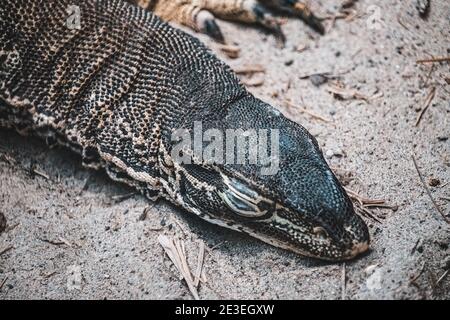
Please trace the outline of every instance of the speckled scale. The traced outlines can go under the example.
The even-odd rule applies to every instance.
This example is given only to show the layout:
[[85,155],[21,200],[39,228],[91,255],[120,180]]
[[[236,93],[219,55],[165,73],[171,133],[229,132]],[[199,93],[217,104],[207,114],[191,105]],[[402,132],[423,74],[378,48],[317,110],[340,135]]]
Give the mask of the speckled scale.
[[114,179],[126,182],[141,189],[158,189],[157,179],[159,175],[158,158],[161,139],[170,139],[166,134],[186,123],[186,117],[196,112],[196,106],[192,101],[192,94],[204,94],[213,95],[214,105],[220,105],[242,89],[234,75],[194,38],[170,27],[150,13],[118,0],[99,1],[89,0],[76,2],[80,9],[80,29],[70,28],[66,24],[73,1],[19,1],[7,0],[2,2],[0,9],[1,40],[0,45],[0,126],[14,127],[20,132],[26,133],[31,132],[43,137],[53,139],[82,154],[84,164],[91,167],[106,167],[108,172]]

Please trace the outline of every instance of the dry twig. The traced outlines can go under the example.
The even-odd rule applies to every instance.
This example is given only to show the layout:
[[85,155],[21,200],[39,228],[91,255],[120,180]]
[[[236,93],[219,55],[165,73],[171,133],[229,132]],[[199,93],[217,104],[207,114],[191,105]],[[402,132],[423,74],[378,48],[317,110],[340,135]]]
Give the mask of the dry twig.
[[409,29],[406,25],[401,19],[401,18],[400,14],[397,14],[397,20],[400,25],[404,28],[409,31]]
[[312,112],[303,107],[299,107],[290,102],[291,101],[286,100],[286,103],[289,107],[299,111],[299,112],[304,113],[318,120],[328,123],[332,122],[331,120],[326,118],[322,116]]
[[427,193],[435,208],[447,223],[450,224],[450,218],[449,220],[441,209],[437,204],[432,195],[431,192],[428,187],[419,168],[416,160],[414,156],[412,156],[412,158],[414,165],[419,177],[422,184]]
[[112,196],[111,199],[116,202],[121,202],[126,200],[136,195],[136,192],[130,192],[130,193],[119,195]]
[[197,263],[197,267],[195,275],[194,283],[195,287],[197,287],[198,288],[200,280],[202,276],[203,267],[205,248],[205,246],[203,241],[200,241],[199,244],[199,253]]
[[371,209],[376,208],[382,208],[389,209],[393,211],[398,210],[398,206],[387,205],[385,200],[377,199],[369,199],[361,196],[352,190],[348,188],[344,187],[345,190],[349,196],[352,200],[356,201],[356,210],[366,217],[370,218],[374,220],[379,223],[381,222],[371,211]]
[[240,50],[241,51],[239,47],[234,45],[219,45],[219,49],[226,54],[229,58],[234,59],[238,58],[240,54]]
[[424,59],[417,60],[416,63],[420,64],[425,63],[431,63],[446,62],[450,62],[450,56],[448,57],[440,57]]
[[241,80],[244,85],[248,87],[256,87],[260,86],[264,84],[265,80],[264,78],[260,78],[256,79],[253,79]]
[[13,249],[15,247],[11,246],[9,246],[1,250],[0,251],[0,256],[9,251]]
[[416,275],[411,278],[410,282],[411,284],[415,283],[415,281],[419,279],[419,278],[423,273],[424,272],[426,263],[424,262],[422,265],[421,269],[420,270]]
[[8,278],[9,277],[5,277],[0,284],[0,291],[2,289]]
[[157,239],[170,259],[180,273],[182,277],[185,281],[190,291],[195,299],[199,301],[199,297],[197,289],[192,278],[192,275],[187,263],[186,256],[184,250],[184,245],[180,240],[176,239],[175,240],[164,235],[160,235]]
[[66,243],[60,240],[58,241],[51,240],[43,238],[37,238],[43,242],[45,242],[52,245],[58,246],[63,245],[67,245]]
[[363,100],[367,102],[371,99],[369,97],[361,93],[356,90],[339,87],[334,85],[330,85],[327,89],[329,92],[340,97],[345,100],[352,99],[353,99]]
[[42,177],[47,180],[50,180],[50,177],[46,174],[43,172],[39,170],[34,168],[33,171],[33,173],[37,175]]
[[436,283],[436,285],[440,285],[438,284],[449,274],[450,270],[450,269],[446,270],[442,275],[443,276],[440,276]]
[[[354,191],[348,188],[344,187],[345,190],[349,196],[355,200],[362,206],[370,206],[374,207],[381,206],[386,207],[385,203],[387,201],[380,199],[369,199],[361,196]],[[386,206],[389,208],[393,208],[395,207],[390,206]]]
[[426,99],[424,108],[422,110],[418,116],[416,121],[415,126],[418,126],[424,114],[428,108],[432,101],[435,95],[436,89],[435,87],[432,87]]

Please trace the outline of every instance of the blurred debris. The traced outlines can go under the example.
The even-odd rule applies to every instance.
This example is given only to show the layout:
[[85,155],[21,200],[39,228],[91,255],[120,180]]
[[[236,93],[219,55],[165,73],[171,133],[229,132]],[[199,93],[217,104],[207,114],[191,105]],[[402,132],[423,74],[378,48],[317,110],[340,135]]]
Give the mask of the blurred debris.
[[344,0],[342,4],[341,5],[341,9],[348,9],[354,6],[358,0]]
[[181,279],[184,279],[191,293],[196,300],[200,299],[198,294],[197,287],[196,287],[190,270],[188,265],[184,248],[184,242],[178,239],[174,239],[169,237],[165,235],[160,235],[158,238],[159,243],[163,248],[166,253],[181,275]]
[[383,269],[374,267],[374,268],[371,275],[366,279],[366,286],[369,290],[374,291],[382,289],[383,275]]
[[16,160],[10,155],[6,153],[0,153],[0,161],[2,161],[6,162],[10,165],[14,165],[16,164]]
[[435,69],[435,64],[432,64],[427,75],[425,79],[425,84],[424,82],[423,87],[428,87],[428,84]]
[[337,77],[331,76],[332,75],[328,72],[323,72],[325,73],[318,73],[302,76],[301,75],[300,79],[309,79],[314,86],[318,87],[327,82],[328,82],[329,79],[334,79]]
[[298,45],[295,49],[296,52],[300,53],[305,51],[309,49],[309,46],[305,44],[300,44],[302,45]]
[[345,186],[349,185],[350,183],[351,182],[355,180],[354,174],[352,171],[336,167],[331,167],[332,170],[338,178],[342,185]]
[[369,275],[373,273],[379,265],[378,263],[376,264],[370,265],[365,268],[364,271],[365,273]]
[[425,18],[428,16],[430,7],[430,0],[415,0],[416,8],[418,11],[421,18]]
[[88,189],[90,181],[91,175],[89,174],[85,179],[83,183],[83,185],[81,189],[79,190],[78,195],[82,195],[82,193]]
[[426,262],[423,262],[422,266],[418,273],[417,274],[410,277],[410,279],[409,284],[417,287],[417,285],[416,281],[421,277],[425,270]]
[[444,270],[446,270],[450,269],[450,256],[448,256],[442,261],[442,265],[441,265]]
[[8,226],[5,230],[5,232],[8,232],[13,230],[21,224],[19,223],[15,223],[17,224],[14,224],[10,226]]
[[328,14],[328,15],[321,18],[321,20],[330,20],[330,22],[328,26],[326,31],[327,33],[334,27],[336,20],[340,19],[344,19],[347,22],[353,21],[355,19],[361,16],[363,16],[355,9],[355,5],[358,0],[345,0],[341,5],[339,8],[338,12],[333,14]]

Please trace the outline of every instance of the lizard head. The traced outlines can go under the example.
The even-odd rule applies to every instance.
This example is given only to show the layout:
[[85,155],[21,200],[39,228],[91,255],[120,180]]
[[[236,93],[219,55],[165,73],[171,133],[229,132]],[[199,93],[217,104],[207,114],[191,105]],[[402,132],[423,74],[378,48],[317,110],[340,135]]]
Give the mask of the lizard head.
[[[290,250],[300,254],[333,261],[350,259],[367,250],[369,246],[369,234],[367,226],[361,218],[355,214],[352,202],[327,164],[314,137],[301,126],[287,119],[271,106],[251,96],[247,96],[232,103],[219,117],[196,123],[189,131],[195,139],[188,143],[195,149],[188,158],[194,160],[190,163],[176,162],[176,177],[170,180],[178,182],[177,201],[188,210],[213,223],[243,232],[275,246]],[[259,158],[252,163],[250,149],[257,153]],[[261,156],[262,149],[254,149],[259,144],[266,150],[266,156]],[[203,152],[198,156],[195,151],[196,147]],[[207,115],[199,119],[208,119]],[[237,158],[244,156],[244,160]],[[195,140],[196,135],[200,142]]]

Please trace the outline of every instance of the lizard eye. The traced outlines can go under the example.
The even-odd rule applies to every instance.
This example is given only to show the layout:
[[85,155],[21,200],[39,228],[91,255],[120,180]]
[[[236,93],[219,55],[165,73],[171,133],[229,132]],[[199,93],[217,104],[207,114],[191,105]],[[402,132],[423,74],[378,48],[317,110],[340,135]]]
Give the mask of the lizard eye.
[[318,226],[319,227],[314,227],[313,229],[313,233],[319,237],[323,239],[326,239],[328,236],[328,234],[326,230],[322,227]]
[[259,217],[263,216],[268,212],[266,210],[261,211],[256,204],[250,202],[246,199],[242,198],[239,194],[236,194],[229,190],[218,193],[222,199],[229,208],[234,212],[242,216],[247,217]]
[[219,195],[224,202],[231,210],[237,214],[245,217],[254,218],[265,216],[268,213],[272,206],[272,202],[270,200],[262,198],[258,193],[239,181],[224,176],[224,181],[226,188],[226,190],[219,192]]

